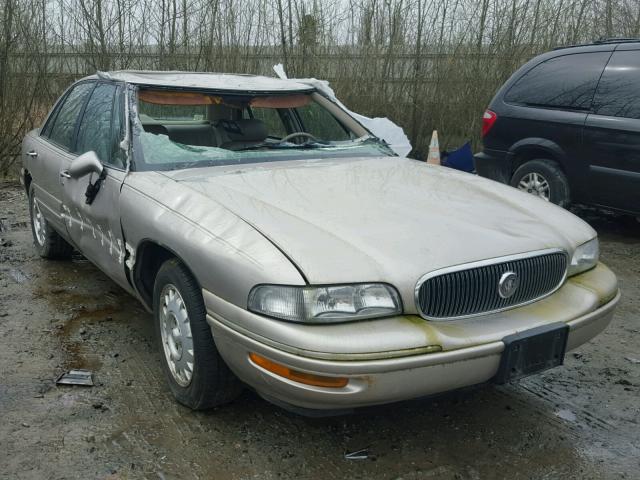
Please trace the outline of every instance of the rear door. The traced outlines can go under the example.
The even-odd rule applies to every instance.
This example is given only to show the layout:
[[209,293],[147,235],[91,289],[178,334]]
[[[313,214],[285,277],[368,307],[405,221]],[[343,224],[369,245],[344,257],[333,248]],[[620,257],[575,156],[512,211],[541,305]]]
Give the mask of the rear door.
[[44,207],[43,213],[57,231],[64,233],[64,222],[61,217],[62,207],[62,194],[60,173],[62,162],[68,162],[73,156],[71,150],[79,117],[85,102],[94,86],[94,82],[84,82],[74,86],[56,106],[39,135],[34,134],[29,136],[24,146],[24,154],[28,156],[26,164],[33,180],[32,182],[40,205]]
[[633,50],[628,46],[621,46],[614,53],[603,74],[594,97],[593,112],[587,118],[584,131],[584,142],[588,165],[588,182],[590,201],[600,205],[640,213],[640,50]]

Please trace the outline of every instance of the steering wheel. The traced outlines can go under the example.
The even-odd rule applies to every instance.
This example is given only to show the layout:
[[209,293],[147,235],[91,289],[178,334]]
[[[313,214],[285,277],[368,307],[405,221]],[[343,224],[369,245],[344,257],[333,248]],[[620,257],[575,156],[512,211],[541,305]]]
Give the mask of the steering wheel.
[[304,137],[315,141],[319,140],[316,137],[309,133],[305,132],[294,132],[288,135],[287,135],[281,139],[279,143],[281,143],[288,142],[290,139],[298,137]]

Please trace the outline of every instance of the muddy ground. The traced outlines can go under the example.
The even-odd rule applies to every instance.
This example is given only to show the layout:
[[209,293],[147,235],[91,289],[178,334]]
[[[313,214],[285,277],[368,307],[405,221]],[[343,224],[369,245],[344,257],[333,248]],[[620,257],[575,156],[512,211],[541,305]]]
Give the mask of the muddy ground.
[[[204,413],[194,413],[176,403],[165,385],[153,340],[151,318],[138,303],[79,255],[70,262],[45,261],[34,255],[25,198],[18,186],[0,183],[0,479],[123,478],[165,479],[182,478],[215,479],[363,479],[594,478],[640,478],[640,225],[634,219],[583,211],[579,213],[600,233],[603,260],[618,274],[624,298],[610,327],[593,342],[568,355],[565,366],[505,387],[491,386],[438,398],[382,407],[346,417],[310,419],[287,413],[247,391],[234,404]],[[63,370],[74,367],[91,369],[95,374],[95,387],[56,386],[54,380]],[[344,454],[366,448],[368,459],[346,460]]]

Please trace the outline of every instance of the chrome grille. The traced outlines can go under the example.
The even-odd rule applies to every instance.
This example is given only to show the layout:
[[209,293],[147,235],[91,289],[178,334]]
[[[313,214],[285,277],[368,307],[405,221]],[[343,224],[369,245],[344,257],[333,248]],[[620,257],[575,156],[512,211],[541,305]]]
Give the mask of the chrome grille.
[[[560,287],[565,278],[567,266],[567,256],[565,251],[554,249],[462,265],[433,272],[424,276],[418,283],[416,290],[417,305],[422,316],[429,319],[442,320],[490,313],[522,305],[545,297]],[[519,286],[511,297],[503,298],[497,290],[502,275],[507,272],[515,272],[519,278]]]

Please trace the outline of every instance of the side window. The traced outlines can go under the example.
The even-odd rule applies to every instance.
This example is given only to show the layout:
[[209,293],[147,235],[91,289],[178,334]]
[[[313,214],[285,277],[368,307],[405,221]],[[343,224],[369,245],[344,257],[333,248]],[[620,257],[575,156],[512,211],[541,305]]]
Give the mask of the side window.
[[78,85],[69,93],[59,110],[47,136],[51,141],[68,150],[71,150],[77,121],[87,96],[95,86],[94,82],[86,82]]
[[505,101],[509,103],[543,107],[585,110],[590,110],[596,86],[610,54],[609,52],[595,52],[589,53],[566,55],[550,59],[532,68],[511,87],[505,96]]
[[101,83],[96,86],[88,102],[79,127],[76,152],[80,154],[93,150],[102,162],[122,168],[122,157],[118,155],[118,142],[121,122],[120,109],[116,100],[117,85]]
[[621,51],[614,53],[601,78],[594,100],[594,113],[601,115],[640,119],[640,51]]
[[277,108],[268,108],[252,107],[251,112],[254,118],[262,121],[266,125],[269,137],[284,138],[288,133]]
[[350,135],[332,114],[326,109],[316,102],[312,102],[305,106],[296,108],[298,114],[303,125],[305,131],[313,135],[319,139],[333,141],[350,140]]

